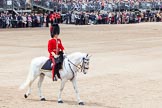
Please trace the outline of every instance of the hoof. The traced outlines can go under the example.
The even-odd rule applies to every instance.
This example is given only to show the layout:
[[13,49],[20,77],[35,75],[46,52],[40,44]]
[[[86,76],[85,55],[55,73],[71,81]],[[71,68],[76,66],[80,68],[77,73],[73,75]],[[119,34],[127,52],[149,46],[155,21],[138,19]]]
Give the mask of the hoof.
[[25,93],[24,96],[26,99],[28,97]]
[[79,105],[84,105],[84,102],[79,102]]
[[46,101],[46,99],[45,98],[41,98],[41,101]]
[[63,103],[63,101],[61,100],[59,101],[57,102],[59,103]]

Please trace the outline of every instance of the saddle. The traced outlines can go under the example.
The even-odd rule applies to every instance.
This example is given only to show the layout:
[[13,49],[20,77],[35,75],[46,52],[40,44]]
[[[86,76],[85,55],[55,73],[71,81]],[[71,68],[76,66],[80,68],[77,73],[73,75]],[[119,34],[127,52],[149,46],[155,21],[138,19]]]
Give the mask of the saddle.
[[[59,70],[62,69],[62,64],[64,59],[63,54],[63,53],[61,50],[59,53],[59,57],[57,58],[55,58],[55,64],[56,62],[55,67],[55,75],[56,73],[59,79],[60,77]],[[52,60],[50,59],[48,59],[42,67],[41,69],[46,70],[52,70]]]

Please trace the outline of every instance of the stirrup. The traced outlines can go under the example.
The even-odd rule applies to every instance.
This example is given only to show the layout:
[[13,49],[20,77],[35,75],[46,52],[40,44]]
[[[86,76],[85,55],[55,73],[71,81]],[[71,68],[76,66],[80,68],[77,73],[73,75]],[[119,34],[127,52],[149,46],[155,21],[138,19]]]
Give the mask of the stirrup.
[[53,81],[57,81],[57,77],[55,76],[53,79]]

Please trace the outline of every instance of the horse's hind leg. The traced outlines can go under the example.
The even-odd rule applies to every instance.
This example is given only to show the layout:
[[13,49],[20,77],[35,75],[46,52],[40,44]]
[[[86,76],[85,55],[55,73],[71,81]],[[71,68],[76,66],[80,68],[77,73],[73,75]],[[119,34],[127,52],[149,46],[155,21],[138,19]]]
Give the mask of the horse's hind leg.
[[40,74],[40,77],[38,83],[38,90],[39,96],[41,99],[41,101],[45,101],[46,100],[44,96],[42,94],[42,88],[41,90],[43,79],[44,81],[44,77],[45,75],[44,74]]
[[37,77],[33,77],[30,81],[29,83],[27,92],[24,94],[24,97],[27,98],[31,93],[31,88],[32,84]]

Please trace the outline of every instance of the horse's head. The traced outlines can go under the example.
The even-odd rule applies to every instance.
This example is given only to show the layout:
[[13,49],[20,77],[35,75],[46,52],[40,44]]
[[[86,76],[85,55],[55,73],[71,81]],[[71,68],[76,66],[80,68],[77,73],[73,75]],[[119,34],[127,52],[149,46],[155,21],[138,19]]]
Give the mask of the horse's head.
[[74,66],[77,70],[76,70],[77,72],[79,68],[80,70],[81,68],[81,73],[82,71],[85,75],[88,71],[89,67],[90,56],[91,57],[89,54],[85,53],[75,52],[77,53],[72,53],[72,54],[67,56],[67,59],[70,64],[71,64],[70,66],[69,64],[71,71],[75,72],[74,71],[71,67],[72,64],[72,66]]
[[88,72],[89,66],[90,57],[92,57],[88,54],[86,54],[86,55],[82,57],[81,71],[82,72],[85,74]]

